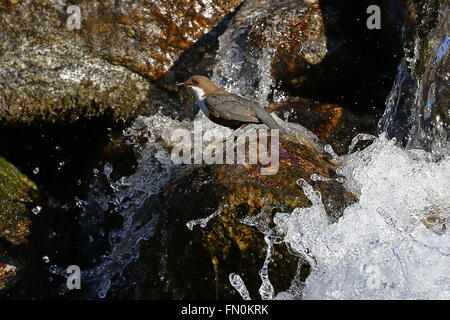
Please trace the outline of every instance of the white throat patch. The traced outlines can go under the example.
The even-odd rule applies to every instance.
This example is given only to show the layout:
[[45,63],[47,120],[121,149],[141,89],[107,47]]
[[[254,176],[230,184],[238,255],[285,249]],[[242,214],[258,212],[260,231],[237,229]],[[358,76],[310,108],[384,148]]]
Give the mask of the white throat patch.
[[203,100],[204,98],[204,92],[202,88],[193,86],[191,87],[195,95],[197,100]]
[[204,91],[200,88],[199,87],[191,86],[192,89],[196,98],[197,103],[200,108],[207,117],[209,117],[210,113],[206,106],[204,101],[205,95]]

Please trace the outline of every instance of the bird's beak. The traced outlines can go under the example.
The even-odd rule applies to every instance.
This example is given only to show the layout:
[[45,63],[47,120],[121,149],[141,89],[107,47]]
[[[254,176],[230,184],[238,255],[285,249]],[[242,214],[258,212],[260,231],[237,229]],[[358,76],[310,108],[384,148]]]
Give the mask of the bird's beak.
[[181,83],[177,83],[176,86],[182,86],[186,84],[183,82]]

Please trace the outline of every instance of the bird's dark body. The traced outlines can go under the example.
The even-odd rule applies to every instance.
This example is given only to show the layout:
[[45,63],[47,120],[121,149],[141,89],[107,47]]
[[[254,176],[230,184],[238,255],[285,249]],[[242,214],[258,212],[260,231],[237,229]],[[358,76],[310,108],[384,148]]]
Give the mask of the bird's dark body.
[[272,129],[281,129],[269,113],[255,103],[249,100],[234,94],[226,93],[220,93],[216,94],[213,94],[206,96],[205,101],[206,106],[210,112],[209,119],[214,122],[220,125],[229,127],[233,129],[236,129],[246,124],[255,123],[263,123]]
[[197,100],[198,105],[209,119],[217,124],[235,129],[251,123],[264,123],[271,129],[279,129],[281,133],[285,133],[284,129],[280,127],[270,114],[254,102],[234,94],[229,93],[216,86],[211,80],[204,76],[196,75],[188,79],[184,84],[191,88]]

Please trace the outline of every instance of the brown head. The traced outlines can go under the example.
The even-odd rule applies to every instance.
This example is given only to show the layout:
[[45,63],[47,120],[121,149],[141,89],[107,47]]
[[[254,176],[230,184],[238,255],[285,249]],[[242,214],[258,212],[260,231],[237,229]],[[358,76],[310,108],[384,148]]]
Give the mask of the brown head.
[[196,75],[188,79],[185,83],[186,85],[192,89],[199,88],[202,90],[205,95],[207,95],[219,93],[223,93],[223,90],[222,90],[215,85],[210,79],[204,76]]

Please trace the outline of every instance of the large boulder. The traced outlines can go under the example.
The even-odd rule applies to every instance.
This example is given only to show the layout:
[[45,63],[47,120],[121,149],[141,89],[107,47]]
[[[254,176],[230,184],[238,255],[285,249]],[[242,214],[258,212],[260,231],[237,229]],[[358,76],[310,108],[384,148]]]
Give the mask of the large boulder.
[[[0,5],[0,119],[27,123],[42,120],[53,122],[63,119],[75,120],[82,116],[89,117],[101,115],[108,109],[116,119],[127,119],[133,116],[138,109],[163,92],[157,90],[149,81],[158,78],[171,67],[180,55],[238,5],[241,1],[196,1],[148,2],[122,1],[115,6],[109,1],[79,1],[75,7],[49,0],[37,1],[3,1]],[[81,20],[78,30],[76,27],[76,16],[79,11]]]
[[[308,207],[312,204],[302,190],[303,180],[321,193],[324,210],[330,215],[330,221],[336,221],[346,207],[357,200],[339,181],[335,171],[337,165],[321,152],[321,148],[301,134],[286,139],[281,137],[279,170],[274,175],[261,175],[261,165],[224,165],[189,165],[179,167],[159,194],[148,198],[143,206],[134,212],[134,217],[140,221],[133,230],[139,230],[151,221],[152,237],[147,237],[139,243],[140,253],[136,254],[137,260],[124,271],[121,279],[127,279],[128,290],[111,286],[110,297],[199,299],[204,298],[239,298],[229,281],[229,274],[234,273],[241,274],[252,298],[258,298],[261,279],[259,275],[267,256],[267,245],[264,237],[272,231],[274,214],[278,212],[289,212],[298,207]],[[269,278],[276,292],[287,289],[299,267],[304,278],[308,273],[308,265],[289,254],[289,250],[280,240],[274,244],[269,263]],[[129,240],[124,237],[117,246],[123,248]],[[137,275],[141,279],[138,283],[133,281]]]

